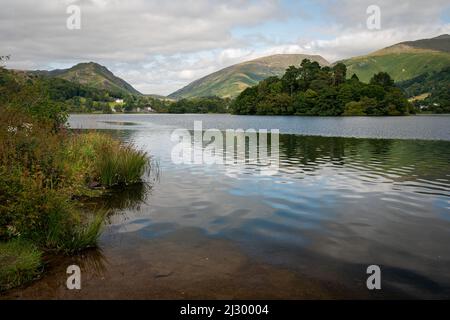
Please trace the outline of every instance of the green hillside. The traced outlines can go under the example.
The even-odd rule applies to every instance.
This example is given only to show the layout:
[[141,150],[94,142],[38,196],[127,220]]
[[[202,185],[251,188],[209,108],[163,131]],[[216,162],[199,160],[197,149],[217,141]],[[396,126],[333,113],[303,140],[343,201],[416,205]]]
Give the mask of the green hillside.
[[110,71],[107,68],[96,63],[91,62],[89,63],[80,63],[69,69],[56,70],[50,71],[39,71],[33,72],[34,74],[67,80],[79,84],[102,90],[106,90],[112,93],[118,93],[119,95],[130,94],[141,94],[124,80],[116,76]]
[[450,113],[450,66],[449,66],[439,72],[427,73],[406,81],[397,84],[421,111],[430,111],[434,113]]
[[224,98],[234,98],[247,88],[255,85],[267,78],[273,76],[281,76],[290,65],[299,66],[303,59],[308,59],[319,62],[323,67],[330,64],[320,56],[314,56],[298,54],[281,54],[262,58],[246,62],[228,67],[198,80],[181,89],[169,95],[169,98],[178,99],[200,97],[216,96]]
[[109,89],[100,89],[91,85],[93,83],[83,84],[78,81],[69,81],[58,76],[61,71],[33,71],[9,70],[0,67],[0,102],[10,95],[17,96],[17,88],[21,87],[38,91],[46,96],[51,103],[56,105],[64,111],[71,113],[104,113],[149,111],[148,107],[155,111],[162,111],[167,109],[170,101],[149,95],[134,95],[130,94],[125,91],[118,91],[116,87],[105,87]]
[[348,67],[348,75],[356,74],[362,82],[368,82],[373,75],[379,72],[388,72],[396,82],[408,80],[425,73],[440,71],[444,68],[450,65],[450,35],[443,35],[436,38],[405,42],[389,47],[365,56],[357,57],[342,61]]

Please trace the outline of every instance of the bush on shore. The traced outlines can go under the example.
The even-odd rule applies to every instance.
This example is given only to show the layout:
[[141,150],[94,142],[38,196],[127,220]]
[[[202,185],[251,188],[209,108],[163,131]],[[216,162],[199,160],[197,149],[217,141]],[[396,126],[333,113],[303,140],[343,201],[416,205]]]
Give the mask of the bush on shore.
[[118,185],[128,185],[136,183],[140,181],[142,176],[149,165],[148,157],[146,153],[135,149],[130,145],[122,143],[106,135],[93,132],[88,134],[76,135],[70,141],[67,150],[66,158],[76,170],[84,172],[86,181],[89,185],[100,185],[104,187],[110,187]]
[[39,272],[42,254],[49,253],[71,254],[84,249],[96,246],[106,212],[86,212],[76,199],[81,195],[98,195],[99,191],[92,191],[94,186],[99,189],[139,182],[149,163],[146,153],[136,150],[131,146],[115,140],[109,136],[97,133],[77,134],[66,129],[64,122],[66,117],[59,108],[48,104],[44,88],[27,83],[23,84],[15,82],[6,71],[0,68],[0,129],[0,290],[17,286],[34,278]]

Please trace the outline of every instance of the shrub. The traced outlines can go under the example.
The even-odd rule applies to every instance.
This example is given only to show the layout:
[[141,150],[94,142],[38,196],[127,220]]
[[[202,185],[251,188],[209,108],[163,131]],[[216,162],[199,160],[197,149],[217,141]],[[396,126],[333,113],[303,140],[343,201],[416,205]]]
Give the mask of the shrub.
[[364,111],[365,109],[363,103],[354,101],[347,103],[345,106],[345,110],[343,114],[345,116],[361,116],[366,115]]
[[33,279],[39,272],[41,254],[39,250],[70,254],[96,245],[107,212],[88,213],[81,210],[74,199],[79,195],[91,194],[90,189],[92,183],[100,183],[105,187],[138,182],[149,164],[146,153],[134,150],[132,146],[117,141],[108,136],[96,133],[84,134],[75,134],[67,131],[63,125],[66,119],[66,115],[59,106],[48,100],[44,83],[40,81],[25,84],[15,80],[10,73],[0,68],[0,242],[0,289],[7,289]]

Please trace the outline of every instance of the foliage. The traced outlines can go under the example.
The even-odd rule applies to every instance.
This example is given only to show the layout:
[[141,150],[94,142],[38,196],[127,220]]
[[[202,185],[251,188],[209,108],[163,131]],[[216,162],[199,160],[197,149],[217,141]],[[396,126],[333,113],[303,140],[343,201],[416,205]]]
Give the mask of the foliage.
[[111,187],[117,185],[127,185],[139,182],[149,165],[148,155],[144,151],[135,150],[132,145],[124,144],[114,139],[109,136],[93,132],[72,137],[68,145],[65,157],[73,170],[72,175],[90,185],[95,184],[100,184],[105,187]]
[[[40,251],[69,254],[86,248],[95,246],[105,217],[105,212],[84,212],[76,196],[93,194],[93,185],[103,188],[118,184],[128,184],[140,181],[141,177],[148,165],[147,155],[108,136],[96,133],[78,134],[68,131],[64,125],[66,118],[65,112],[50,99],[47,84],[39,79],[20,78],[0,67],[0,242],[0,257],[2,261],[0,273],[1,287],[10,287],[28,280],[35,276],[36,265],[40,262]],[[30,243],[38,249],[25,248],[22,252],[16,243]]]
[[200,98],[184,99],[177,101],[168,105],[165,111],[169,113],[175,113],[179,114],[190,113],[226,113],[228,108],[229,103],[229,99],[222,99],[218,97],[203,97],[205,98]]
[[41,252],[36,246],[28,242],[16,240],[6,243],[0,242],[0,291],[6,290],[23,284],[32,280],[38,276],[41,270]]
[[410,105],[399,89],[395,87],[393,81],[387,73],[378,73],[371,79],[370,84],[361,83],[356,75],[347,80],[346,66],[340,62],[332,68],[322,67],[316,62],[304,60],[299,68],[292,66],[287,69],[283,77],[271,77],[261,82],[257,86],[247,89],[240,95],[236,99],[232,105],[233,112],[237,114],[284,115],[310,115],[329,116],[352,115],[404,115],[410,112]]
[[[0,68],[0,103],[23,108],[26,106],[29,111],[39,115],[45,114],[45,118],[58,115],[62,118],[56,120],[61,124],[65,123],[67,112],[74,113],[99,113],[126,112],[134,112],[150,108],[155,111],[165,111],[169,102],[149,96],[144,96],[136,94],[132,94],[121,91],[100,88],[86,84],[79,83],[56,77],[51,77],[35,72],[15,72]],[[39,95],[39,99],[35,100],[33,98]],[[124,102],[116,102],[116,100],[124,100]]]
[[[68,133],[62,130],[55,131],[51,122],[44,122],[36,119],[17,110],[6,108],[0,116],[0,240],[8,240],[16,238],[27,239],[47,250],[68,251],[75,249],[71,243],[75,238],[84,236],[80,229],[92,227],[78,209],[72,199],[75,189],[81,188],[76,183],[84,183],[85,179],[77,179],[71,164],[65,156],[68,138]],[[84,244],[91,246],[95,244],[85,240]],[[97,226],[97,234],[101,230]],[[90,174],[84,171],[84,175]]]
[[14,73],[0,67],[0,109],[7,108],[20,111],[32,116],[35,119],[46,123],[51,122],[55,130],[66,123],[67,115],[62,105],[57,103],[51,99],[49,95],[47,83],[38,79],[19,78]]
[[[153,96],[146,96],[126,95],[124,101],[123,110],[121,111],[128,112],[147,111],[150,107],[152,111],[159,112],[165,112],[170,102],[152,97]],[[120,111],[119,109],[115,111]]]
[[423,100],[418,100],[413,103],[417,107],[418,111],[429,111],[435,113],[450,113],[450,67],[447,67],[438,72],[426,73],[410,80],[399,83],[399,87],[404,91],[407,96],[411,98],[425,94],[426,94],[426,98]]
[[[96,133],[76,135],[62,131],[54,132],[51,126],[46,126],[28,116],[21,116],[19,113],[6,110],[0,117],[0,178],[0,239],[7,240],[18,237],[32,241],[47,250],[54,250],[67,253],[93,246],[99,233],[103,214],[96,214],[93,218],[82,214],[72,200],[73,196],[86,194],[89,186],[93,183],[107,187],[119,184],[129,184],[138,182],[148,165],[147,155],[143,152],[134,150],[132,146],[123,144],[107,136]],[[22,122],[21,126],[13,125]]]

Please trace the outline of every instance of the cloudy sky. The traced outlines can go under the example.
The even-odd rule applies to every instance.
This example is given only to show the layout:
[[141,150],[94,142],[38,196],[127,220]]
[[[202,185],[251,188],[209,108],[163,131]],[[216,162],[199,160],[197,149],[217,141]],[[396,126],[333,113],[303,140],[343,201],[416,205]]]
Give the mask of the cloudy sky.
[[[330,61],[363,54],[403,41],[431,37],[450,32],[450,2],[446,0],[341,0],[163,0],[2,0],[0,4],[0,55],[12,55],[7,67],[19,69],[43,69],[66,68],[80,62],[94,61],[104,65],[144,93],[168,94],[203,76],[227,66],[254,58],[276,53],[297,53],[320,54]],[[367,9],[370,5],[377,5],[381,11],[381,30],[368,30],[366,22],[368,18]],[[74,30],[67,29],[67,8],[71,5],[77,5],[81,11],[81,28]]]

